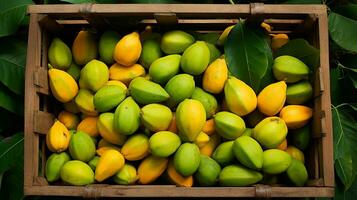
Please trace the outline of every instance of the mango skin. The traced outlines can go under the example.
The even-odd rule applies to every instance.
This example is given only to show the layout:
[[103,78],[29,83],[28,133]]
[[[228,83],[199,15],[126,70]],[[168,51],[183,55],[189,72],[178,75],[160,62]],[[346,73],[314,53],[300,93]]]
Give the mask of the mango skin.
[[88,88],[94,92],[98,91],[102,86],[106,84],[106,83],[109,79],[109,71],[107,65],[101,61],[97,60],[94,59],[89,62],[82,68],[80,76],[80,81],[83,81],[83,84],[87,86]]
[[280,82],[270,84],[264,88],[263,89],[259,94],[257,98],[258,108],[260,112],[267,116],[273,116],[277,114],[281,110],[285,103],[286,97],[286,92],[287,86],[285,82],[284,81],[280,81]]
[[76,129],[78,124],[79,124],[79,117],[76,115],[72,113],[65,111],[61,111],[59,115],[58,116],[58,120],[66,126],[69,130],[72,129]]
[[214,118],[215,122],[215,128],[218,134],[227,139],[235,139],[242,135],[246,127],[243,119],[237,115],[234,114],[226,111],[221,111],[216,114]]
[[202,186],[211,186],[215,184],[218,179],[219,175],[220,175],[221,169],[220,165],[213,159],[205,155],[201,155],[201,159],[199,167],[195,175],[195,177],[198,181],[198,183]]
[[138,174],[139,178],[138,182],[142,184],[148,184],[153,182],[164,172],[167,167],[168,163],[168,159],[166,158],[153,156],[149,156],[141,162],[138,168]]
[[78,81],[80,77],[80,73],[81,69],[79,66],[72,62],[68,69],[65,71],[69,74],[77,81]]
[[286,152],[278,149],[268,149],[270,150],[265,150],[263,153],[263,164],[262,168],[263,172],[271,174],[279,174],[287,170],[291,163],[292,159],[290,155]]
[[71,137],[70,133],[64,124],[63,124],[59,121],[55,121],[53,125],[51,127],[46,135],[46,144],[48,148],[50,151],[59,153],[64,151],[67,150],[68,147],[71,139]]
[[205,123],[206,119],[206,114],[205,110],[203,106],[199,101],[191,99],[186,99],[178,105],[176,112],[176,121],[180,136],[183,141],[195,141],[198,135],[201,131]]
[[215,133],[210,136],[210,139],[208,143],[202,147],[200,149],[200,153],[203,155],[211,156],[213,153],[215,149],[221,141],[221,137],[217,134]]
[[137,172],[135,167],[133,165],[125,163],[124,165],[119,171],[113,178],[113,181],[118,184],[123,185],[130,185],[135,183],[138,178]]
[[179,72],[180,65],[181,55],[175,54],[171,54],[173,55],[168,55],[157,59],[151,64],[149,70],[149,74],[152,80],[157,83],[162,85],[166,84],[169,80]]
[[66,72],[61,70],[52,68],[48,70],[48,74],[49,78],[50,88],[53,95],[57,100],[63,103],[66,103],[74,99],[78,92],[78,86],[76,82],[71,75],[70,75]]
[[258,170],[262,168],[263,162],[263,151],[259,143],[252,138],[248,136],[242,136],[238,138],[234,141],[234,143],[232,149],[236,158],[245,166],[252,169]]
[[308,174],[306,168],[303,163],[293,158],[289,167],[286,172],[287,175],[290,181],[296,186],[300,187],[304,186],[306,182],[308,179]]
[[83,30],[79,32],[74,41],[72,47],[73,58],[76,63],[77,64],[81,66],[96,58],[98,53],[97,44],[97,42],[94,34],[88,31]]
[[212,156],[213,159],[222,166],[226,166],[230,164],[234,160],[235,156],[233,152],[233,147],[234,141],[226,141],[228,142],[224,142],[217,146]]
[[123,145],[125,142],[127,138],[126,135],[121,134],[114,130],[114,114],[112,113],[102,113],[99,117],[97,123],[97,127],[98,131],[102,138],[103,138],[107,141],[113,144],[119,145]]
[[162,102],[166,100],[170,97],[168,93],[159,84],[149,81],[142,77],[138,77],[131,81],[131,82],[129,86],[129,90],[130,94],[134,100],[140,104],[144,104],[144,105],[152,103],[157,103]]
[[151,131],[157,132],[167,130],[171,122],[172,118],[172,114],[171,110],[167,107],[163,105],[159,104],[148,104],[141,109],[141,121],[144,126]]
[[309,107],[301,105],[289,105],[284,107],[283,107],[279,115],[280,118],[285,121],[286,125],[289,129],[296,129],[304,127],[309,121],[312,117],[313,113],[313,110]]
[[219,176],[219,182],[221,186],[226,186],[237,187],[248,186],[256,183],[262,180],[263,177],[262,174],[256,171],[249,169],[237,164],[233,165],[229,165],[223,168]]
[[219,58],[215,60],[207,67],[207,68],[204,73],[203,76],[202,86],[205,91],[215,94],[218,94],[222,92],[224,88],[225,83],[228,78],[228,68],[226,62],[224,58]]
[[150,146],[149,139],[146,135],[139,133],[140,134],[135,134],[130,137],[124,144],[121,149],[121,153],[122,153],[126,160],[133,161],[140,160],[144,158],[149,154]]
[[183,143],[177,150],[174,156],[174,165],[176,170],[183,176],[189,176],[195,173],[197,170],[199,166],[201,158],[200,157],[200,153],[199,149],[196,144],[188,143]]
[[167,131],[159,131],[151,136],[149,140],[150,147],[150,151],[152,155],[160,157],[168,157],[174,153],[179,147],[181,145],[181,141],[179,137],[174,133]]
[[309,68],[300,60],[294,57],[286,55],[284,55],[278,57],[274,59],[274,62],[272,67],[273,71],[273,73],[276,79],[281,81],[285,81],[288,83],[293,83],[298,82],[298,81],[303,79],[307,79],[309,74]]
[[95,170],[97,165],[100,157],[99,156],[95,156],[94,158],[93,156],[93,160],[92,158],[88,163],[88,164],[94,172]]
[[194,142],[199,148],[203,147],[204,146],[209,142],[210,138],[207,134],[202,131],[201,131],[197,137],[196,138]]
[[195,82],[193,76],[188,74],[180,74],[171,78],[167,83],[165,87],[165,89],[170,96],[166,103],[171,108],[176,106],[185,99],[191,97],[193,92],[195,88]]
[[58,38],[54,38],[51,43],[48,50],[48,59],[52,66],[58,69],[65,70],[69,68],[72,62],[72,55],[71,51],[67,45],[60,39]]
[[168,178],[169,182],[178,186],[187,187],[192,187],[193,185],[193,176],[186,176],[188,177],[183,176],[176,171],[172,158],[169,162],[166,173]]
[[89,135],[93,138],[97,137],[99,135],[98,131],[97,126],[98,117],[85,117],[79,124],[77,127],[77,131],[80,131],[84,132]]
[[134,133],[139,127],[140,123],[140,108],[132,98],[133,97],[127,97],[126,99],[119,104],[115,111],[114,118],[114,130],[124,135],[130,135]]
[[299,129],[291,130],[289,133],[290,137],[289,139],[290,143],[298,148],[303,151],[307,149],[309,145],[310,139],[310,126],[308,125],[305,126]]
[[91,91],[84,89],[80,89],[77,96],[75,98],[75,103],[81,112],[89,116],[97,116],[98,114],[98,113],[95,109],[95,107],[93,103],[93,99],[94,97]]
[[114,63],[114,60],[113,55],[115,47],[120,38],[120,35],[115,31],[105,31],[101,36],[99,40],[98,50],[99,50],[100,59],[106,63],[106,64],[110,64]]
[[209,63],[211,63],[217,59],[221,56],[221,53],[219,49],[214,45],[212,43],[206,42],[207,47],[209,48],[210,54],[210,59]]
[[156,60],[160,58],[162,55],[161,49],[160,48],[160,44],[159,40],[155,39],[148,39],[144,41],[142,45],[142,52],[140,58],[140,63],[147,69],[149,69],[150,65]]
[[305,157],[303,152],[294,146],[290,145],[289,145],[285,151],[291,155],[291,157],[302,162],[303,163],[305,163]]
[[205,109],[206,113],[206,118],[208,119],[210,118],[217,112],[218,108],[218,104],[216,98],[212,95],[206,92],[200,88],[198,87],[196,87],[192,94],[191,98],[197,100],[201,102]]
[[311,85],[308,81],[304,80],[293,84],[291,84],[287,87],[286,96],[287,94],[286,101],[289,104],[303,104],[310,100],[313,95],[313,90]]
[[124,166],[125,162],[123,155],[118,151],[113,149],[112,149],[105,151],[101,157],[99,159],[95,172],[95,180],[99,182],[100,182],[114,175]]
[[91,160],[95,155],[96,150],[95,145],[93,141],[89,135],[83,132],[79,131],[77,131],[72,137],[69,146],[69,151],[72,158],[78,160],[85,162],[87,162]]
[[129,85],[131,81],[137,77],[144,76],[145,76],[145,71],[144,67],[139,64],[133,64],[133,65],[128,67],[126,66],[121,65],[117,63],[114,63],[109,69],[109,76],[111,80],[115,80],[120,81],[126,85]]
[[126,35],[122,38],[118,42],[115,47],[113,56],[115,61],[120,64],[128,67],[134,65],[138,60],[140,56],[142,48],[140,40],[139,35],[136,31]]
[[117,106],[120,102],[124,100],[126,96],[126,91],[121,88],[121,87],[113,85],[108,85],[110,86],[104,86],[97,91],[94,96],[93,101],[95,107],[98,112],[104,112],[109,111]]
[[47,159],[46,163],[46,167],[45,174],[47,181],[52,182],[59,180],[60,176],[61,169],[64,164],[70,160],[70,156],[65,152],[63,152],[58,154],[56,153],[51,154],[51,156]]
[[162,37],[161,42],[161,50],[167,54],[176,54],[184,52],[186,48],[187,48],[192,44],[193,44],[195,40],[193,36],[183,31],[177,30],[173,30],[175,31],[170,31],[165,33]]
[[193,75],[199,75],[205,71],[209,63],[210,59],[210,52],[205,42],[201,41],[197,41],[197,42],[188,47],[184,52],[181,59],[181,69],[186,73]]
[[62,167],[60,176],[62,181],[71,185],[80,186],[92,184],[94,181],[94,173],[90,167],[85,163],[81,161],[77,160],[73,160],[66,162]]
[[277,148],[285,139],[287,135],[288,130],[286,125],[284,121],[281,118],[277,117],[267,117],[256,125],[253,130],[253,135],[252,133],[253,138],[257,140],[260,144],[266,148]]

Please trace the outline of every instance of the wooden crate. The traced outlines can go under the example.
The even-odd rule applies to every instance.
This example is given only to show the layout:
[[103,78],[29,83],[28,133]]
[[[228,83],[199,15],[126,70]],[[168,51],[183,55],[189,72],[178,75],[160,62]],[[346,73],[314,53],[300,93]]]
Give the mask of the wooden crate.
[[[94,4],[70,5],[36,5],[28,7],[30,18],[25,88],[25,149],[24,194],[29,195],[80,196],[92,198],[103,197],[332,197],[334,193],[334,171],[332,129],[330,103],[328,30],[326,6],[322,5],[268,5],[260,4],[225,5],[154,4],[156,5],[134,4],[100,5]],[[172,185],[141,185],[125,186],[98,184],[80,187],[76,186],[49,185],[44,176],[44,169],[46,158],[45,136],[55,117],[49,90],[47,75],[47,50],[52,35],[58,35],[62,37],[74,37],[75,33],[84,27],[93,27],[98,29],[111,28],[119,30],[134,30],[143,27],[148,24],[162,28],[170,28],[206,31],[221,31],[229,25],[236,23],[238,18],[249,18],[255,20],[263,20],[274,27],[273,33],[288,33],[292,36],[305,37],[316,47],[320,49],[320,65],[314,74],[314,108],[312,145],[307,155],[309,178],[307,186],[303,187],[291,187],[280,185],[271,186],[258,184],[248,187],[201,187],[185,188]]]

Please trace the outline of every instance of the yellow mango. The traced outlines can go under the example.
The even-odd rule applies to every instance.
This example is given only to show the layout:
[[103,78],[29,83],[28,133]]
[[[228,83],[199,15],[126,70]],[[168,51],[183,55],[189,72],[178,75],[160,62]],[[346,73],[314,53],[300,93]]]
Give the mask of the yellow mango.
[[169,126],[167,130],[168,131],[172,132],[177,134],[178,132],[176,121],[176,117],[175,113],[173,113],[171,121]]
[[193,183],[193,177],[192,175],[185,177],[181,175],[181,174],[176,171],[173,161],[171,160],[168,165],[166,173],[169,181],[173,184],[178,185],[176,186],[188,187],[192,187]]
[[202,132],[203,132],[210,136],[211,135],[215,133],[215,125],[214,118],[210,119],[206,121],[204,126],[202,130]]
[[121,152],[125,158],[126,160],[133,161],[140,160],[147,156],[149,153],[149,139],[146,135],[142,134],[135,134],[129,138],[122,147]]
[[47,146],[50,151],[59,153],[64,151],[67,150],[68,146],[69,146],[70,138],[71,137],[69,132],[65,125],[60,122],[57,119],[51,127],[46,136],[46,142]]
[[279,81],[281,82],[273,83],[267,86],[259,93],[258,98],[258,107],[259,111],[267,116],[273,116],[277,114],[281,110],[285,103],[286,97],[286,92],[287,86],[285,82],[283,81]]
[[284,150],[291,155],[291,157],[296,159],[297,160],[302,161],[300,162],[305,163],[305,160],[304,153],[299,149],[294,146],[289,146]]
[[77,131],[82,131],[93,137],[97,137],[99,134],[97,128],[97,123],[98,117],[86,117],[78,124],[77,129]]
[[98,113],[95,109],[94,102],[93,104],[94,95],[89,90],[85,89],[80,89],[75,99],[75,103],[79,109],[82,113],[88,116],[97,116],[98,114]]
[[313,112],[314,111],[310,108],[306,106],[298,105],[290,105],[283,107],[280,112],[280,118],[281,118],[285,121],[286,125],[289,129],[297,129],[302,127],[306,125],[309,121],[312,116]]
[[271,32],[272,31],[272,27],[268,24],[264,22],[262,22],[261,25],[261,27],[265,29],[266,31]]
[[72,46],[72,50],[74,61],[79,65],[84,65],[93,59],[97,58],[98,51],[97,46],[97,42],[94,34],[88,31],[82,31],[79,32],[74,41]]
[[52,68],[48,70],[48,74],[49,78],[50,88],[53,95],[57,100],[63,103],[69,102],[70,101],[77,95],[78,91],[78,86],[76,82],[72,76],[66,72],[61,70]]
[[139,183],[142,184],[148,184],[153,182],[164,172],[167,167],[168,163],[168,158],[165,158],[153,156],[149,156],[141,162],[138,168]]
[[272,49],[274,50],[278,49],[283,46],[289,42],[289,38],[287,34],[271,34],[272,37],[271,44]]
[[217,41],[217,45],[223,46],[228,36],[228,35],[230,32],[234,27],[234,25],[230,25],[232,26],[227,27],[222,33],[219,37]]
[[210,138],[206,133],[202,132],[201,131],[195,140],[194,143],[200,148],[204,146],[209,142]]
[[95,172],[95,181],[96,179],[99,183],[100,182],[114,175],[124,166],[125,162],[123,155],[118,151],[116,150],[108,150],[103,153],[103,154],[99,159]]
[[284,151],[286,151],[288,146],[287,147],[288,143],[287,145],[287,139],[286,139],[276,148]]
[[69,129],[76,129],[79,123],[79,117],[76,115],[72,113],[66,111],[62,111],[58,116],[58,120],[62,123]]
[[106,146],[102,147],[98,147],[97,151],[96,149],[96,153],[98,156],[102,156],[106,151],[111,150],[115,150],[119,152],[120,152],[120,148],[115,146]]
[[203,77],[203,81],[202,85],[204,90],[211,93],[216,94],[220,93],[224,90],[224,85],[228,77],[228,68],[224,58],[218,58],[208,66],[204,73]]
[[144,76],[145,74],[145,68],[143,67],[139,64],[133,64],[133,65],[128,67],[115,63],[109,69],[109,76],[111,80],[115,80],[120,81],[127,85],[135,78],[140,76]]
[[113,56],[115,61],[120,64],[128,67],[134,65],[138,60],[140,56],[142,48],[139,35],[137,32],[133,32],[120,39],[119,41],[116,45],[115,47]]
[[207,156],[211,157],[214,151],[218,145],[221,142],[221,138],[218,134],[214,134],[210,136],[210,139],[208,143],[202,147],[200,149],[200,153]]
[[124,90],[125,90],[126,94],[128,92],[128,88],[127,87],[123,82],[115,80],[110,80],[104,85],[116,85],[120,87]]
[[114,130],[114,114],[112,113],[102,113],[99,117],[98,121],[97,122],[97,128],[100,135],[107,141],[113,144],[119,145],[123,145],[125,143],[127,136],[119,133]]

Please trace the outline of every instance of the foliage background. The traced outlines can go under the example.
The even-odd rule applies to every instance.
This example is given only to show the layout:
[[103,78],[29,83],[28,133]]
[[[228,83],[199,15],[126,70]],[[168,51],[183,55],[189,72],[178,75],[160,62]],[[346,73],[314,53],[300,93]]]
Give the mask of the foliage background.
[[[28,26],[28,17],[26,13],[27,6],[31,4],[76,3],[230,3],[234,4],[258,2],[250,0],[137,0],[12,0],[0,0],[0,118],[0,198],[15,200],[26,198],[23,195],[23,149],[24,139],[23,135],[24,87],[24,75],[26,59]],[[354,199],[357,195],[357,183],[356,179],[357,171],[357,57],[357,0],[261,0],[265,3],[303,3],[326,4],[329,8],[329,18],[331,82],[332,100],[331,110],[333,115],[334,135],[334,153],[336,177],[336,190],[335,199]],[[49,199],[38,197],[28,197],[25,199]]]

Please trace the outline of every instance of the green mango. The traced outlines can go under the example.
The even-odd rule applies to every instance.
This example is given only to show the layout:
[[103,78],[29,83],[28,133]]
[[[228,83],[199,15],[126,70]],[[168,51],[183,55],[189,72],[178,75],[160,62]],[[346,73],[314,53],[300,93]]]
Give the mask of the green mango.
[[121,185],[127,185],[134,184],[138,178],[137,171],[136,169],[133,165],[125,163],[123,167],[120,170],[113,178],[114,182]]
[[86,133],[81,131],[77,131],[71,138],[69,146],[69,151],[72,158],[78,160],[85,162],[87,162],[91,160],[95,155],[96,151],[95,142],[93,141],[91,136],[90,136]]
[[98,51],[99,49],[100,60],[104,61],[107,65],[115,63],[114,62],[113,54],[116,45],[120,39],[120,35],[115,31],[105,31],[101,36],[99,40]]
[[228,141],[220,144],[215,150],[212,155],[212,158],[222,166],[226,166],[232,163],[233,162],[235,157],[233,151],[233,147],[234,141]]
[[286,94],[286,102],[289,104],[297,105],[299,104],[303,104],[310,100],[313,94],[313,90],[311,85],[308,80],[304,80],[293,84],[289,84],[287,87]]
[[126,95],[126,90],[119,86],[115,85],[106,85],[99,89],[95,94],[93,100],[94,105],[96,110],[100,112],[106,112],[111,110],[116,107],[121,102],[125,99]]
[[218,112],[214,117],[216,132],[224,138],[231,140],[235,139],[242,135],[246,127],[243,119],[237,115],[230,112],[224,111],[220,111],[222,112]]
[[148,104],[141,109],[141,121],[145,128],[149,129],[150,131],[154,131],[154,132],[167,130],[171,122],[173,116],[171,110],[167,107],[163,105],[159,104]]
[[161,50],[167,54],[176,54],[184,52],[190,45],[194,43],[195,39],[193,36],[183,31],[177,30],[175,30],[167,32],[162,36],[161,43]]
[[125,135],[130,135],[136,132],[136,131],[139,127],[140,123],[140,108],[137,104],[132,98],[133,97],[127,97],[126,99],[119,104],[115,111],[114,118],[114,130],[115,130],[119,133]]
[[307,149],[310,142],[310,125],[308,125],[301,128],[292,130],[289,130],[289,135],[290,137],[288,141],[291,142],[292,145],[297,147],[298,148],[302,151],[306,150]]
[[171,55],[169,55],[158,59],[153,62],[150,66],[149,70],[149,74],[152,80],[157,83],[162,85],[167,83],[170,79],[178,73],[180,65],[181,55],[175,54]]
[[67,152],[63,152],[61,153],[54,153],[48,158],[46,162],[46,166],[45,175],[48,182],[53,182],[59,180],[60,176],[60,172],[63,165],[71,159]]
[[252,131],[254,131],[250,128],[246,128],[242,135],[243,136],[247,136],[251,137],[252,135]]
[[193,75],[199,75],[203,73],[208,66],[208,65],[210,61],[210,52],[205,42],[201,41],[197,41],[186,49],[183,54],[181,60],[181,69],[186,73]]
[[210,43],[206,43],[207,47],[209,48],[210,54],[210,59],[209,63],[211,63],[217,59],[221,56],[221,52],[220,51],[215,45]]
[[263,153],[263,163],[262,168],[263,172],[271,174],[278,174],[283,172],[287,170],[291,163],[292,159],[290,155],[286,152],[278,149],[268,149],[270,150],[265,150]]
[[152,103],[157,103],[162,102],[166,100],[170,97],[168,93],[158,84],[148,80],[142,77],[138,77],[131,81],[131,82],[129,86],[129,90],[130,94],[135,101],[139,103],[144,105]]
[[277,148],[286,138],[288,130],[286,125],[285,123],[281,118],[277,117],[267,117],[256,125],[253,130],[253,138],[258,141],[261,145],[267,148]]
[[174,107],[182,101],[187,98],[190,98],[195,88],[195,82],[193,76],[192,76],[188,74],[180,74],[171,78],[168,82],[165,87],[165,89],[170,96],[170,98],[166,101],[166,105],[167,105],[172,108]]
[[78,186],[88,185],[93,183],[94,181],[94,173],[90,166],[88,165],[84,162],[77,160],[72,160],[67,162],[63,165],[60,175],[61,179],[61,180],[68,184]]
[[259,143],[252,138],[248,136],[241,136],[234,141],[233,148],[232,147],[235,156],[240,162],[242,164],[247,167],[252,169],[257,170],[261,169],[263,164],[263,151]]
[[309,67],[300,60],[294,57],[288,55],[284,55],[278,57],[274,59],[274,62],[272,67],[275,78],[280,81],[285,81],[288,83],[294,83],[299,81],[303,79],[308,79],[309,71]]
[[306,182],[308,179],[308,174],[306,168],[302,162],[298,160],[294,159],[292,159],[291,163],[286,172],[287,175],[289,179],[295,186],[300,186],[298,187],[304,186]]
[[142,44],[142,50],[140,58],[140,62],[146,69],[150,69],[149,68],[154,61],[158,59],[162,56],[162,54],[160,46],[160,40],[156,39],[146,39]]
[[72,62],[72,54],[70,49],[62,40],[58,38],[54,38],[52,41],[48,50],[48,58],[50,63],[53,67],[58,69],[65,70],[69,68]]
[[73,62],[72,63],[68,69],[67,68],[67,73],[71,75],[77,82],[80,76],[80,74],[81,68]]
[[93,156],[93,160],[92,158],[88,163],[88,164],[94,172],[95,170],[97,165],[100,157],[99,156],[95,156],[94,158]]
[[75,103],[79,110],[86,115],[91,116],[96,116],[98,113],[95,109],[93,98],[94,98],[93,93],[92,95],[91,91],[84,89],[80,89],[76,97],[75,98]]
[[204,186],[210,186],[214,185],[217,181],[221,171],[221,168],[219,164],[213,159],[205,155],[201,155],[201,160],[197,171],[195,175],[196,180],[198,181],[199,185]]
[[106,64],[98,60],[93,59],[85,65],[81,71],[80,77],[80,81],[83,81],[83,84],[87,86],[88,88],[94,92],[95,92],[108,82],[109,78],[109,72],[108,68]]
[[211,94],[206,92],[200,88],[199,87],[195,87],[195,89],[192,94],[191,98],[197,100],[201,102],[205,109],[207,119],[211,118],[216,112],[218,108],[218,104],[216,98],[212,95]]
[[189,176],[195,173],[199,167],[199,166],[201,159],[200,155],[200,151],[197,145],[192,143],[184,143],[179,147],[174,156],[174,165],[177,172],[178,172],[183,176]]
[[200,35],[200,33],[196,35],[197,40],[201,40],[211,44],[216,44],[217,41],[220,36],[220,34],[216,33],[207,33],[203,34],[201,33]]
[[160,157],[168,157],[174,153],[179,147],[181,145],[181,141],[178,135],[169,131],[159,131],[151,136],[149,140],[150,147],[150,151],[152,155]]
[[256,171],[249,169],[237,164],[233,165],[229,165],[223,168],[219,176],[219,181],[221,186],[236,187],[248,186],[256,183],[262,180],[263,177],[262,174]]

